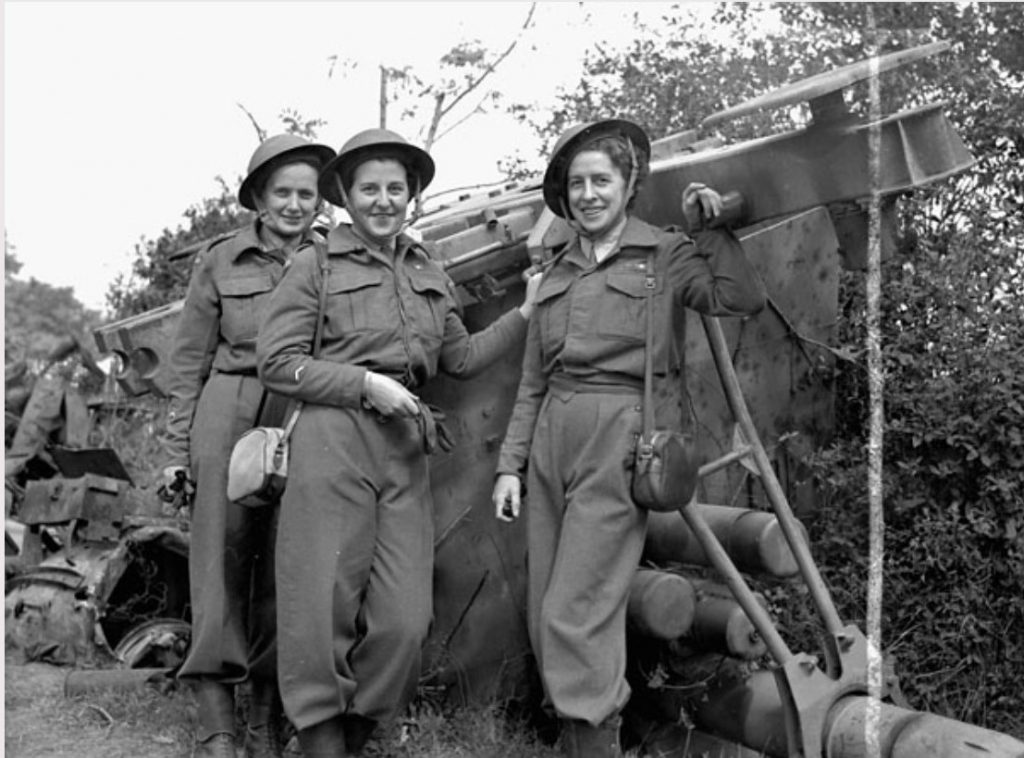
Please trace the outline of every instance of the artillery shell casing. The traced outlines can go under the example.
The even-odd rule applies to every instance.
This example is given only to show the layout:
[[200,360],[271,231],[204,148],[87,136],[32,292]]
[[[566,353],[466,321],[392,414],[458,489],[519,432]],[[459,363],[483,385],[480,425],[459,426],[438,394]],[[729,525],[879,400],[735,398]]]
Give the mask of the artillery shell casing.
[[631,624],[643,634],[663,640],[671,640],[683,635],[690,629],[694,616],[696,597],[692,584],[687,578],[674,573],[648,569],[639,569],[633,578],[627,607],[627,616]]
[[[798,574],[798,567],[775,515],[769,512],[718,505],[698,504],[698,510],[739,570],[751,573],[759,573],[779,577],[788,577]],[[648,534],[645,545],[645,558],[657,564],[676,562],[707,566],[709,562],[703,550],[689,528],[677,512],[650,512],[648,523]],[[800,525],[801,534],[806,544],[806,530]]]
[[765,654],[767,646],[740,605],[734,599],[710,595],[706,595],[697,601],[690,636],[695,646],[705,650],[712,650],[745,659],[753,659]]

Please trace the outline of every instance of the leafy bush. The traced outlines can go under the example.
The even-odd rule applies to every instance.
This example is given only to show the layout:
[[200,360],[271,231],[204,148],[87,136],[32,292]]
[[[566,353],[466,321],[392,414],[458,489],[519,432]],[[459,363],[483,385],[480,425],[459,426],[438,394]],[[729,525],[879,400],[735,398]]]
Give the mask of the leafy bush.
[[[1024,711],[1024,544],[1024,313],[1012,293],[1020,290],[1019,233],[992,235],[991,214],[980,208],[964,227],[972,232],[905,236],[902,253],[885,264],[882,324],[885,384],[884,501],[885,534],[883,644],[897,659],[905,691],[914,706],[1024,737],[1018,714]],[[863,623],[868,565],[866,467],[867,381],[863,366],[850,366],[838,376],[838,442],[818,455],[815,469],[831,495],[821,506],[812,532],[815,551],[844,615]],[[858,276],[846,280],[844,342],[862,346],[865,332],[864,301]]]

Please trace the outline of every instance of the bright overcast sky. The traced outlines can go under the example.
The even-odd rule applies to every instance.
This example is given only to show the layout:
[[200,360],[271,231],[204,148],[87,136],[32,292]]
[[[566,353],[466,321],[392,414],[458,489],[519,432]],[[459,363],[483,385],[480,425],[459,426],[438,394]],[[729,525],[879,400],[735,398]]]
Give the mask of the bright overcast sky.
[[[327,121],[319,137],[335,148],[354,132],[378,123],[378,65],[408,66],[427,83],[437,78],[437,59],[459,41],[478,39],[492,51],[502,51],[521,28],[530,4],[523,2],[398,3],[300,2],[10,2],[4,2],[4,227],[24,267],[19,275],[73,288],[85,306],[102,310],[107,287],[119,272],[128,272],[137,240],[180,225],[184,208],[217,192],[216,175],[233,182],[242,173],[256,144],[255,130],[237,104],[241,102],[270,133],[281,130],[278,112],[287,107]],[[598,42],[614,47],[629,41],[632,13],[653,21],[666,7],[660,3],[540,3],[533,24],[490,83],[506,100],[550,107],[559,88],[578,83],[584,52]],[[497,160],[519,150],[525,157],[535,156],[539,146],[531,130],[504,116],[476,116],[433,148],[438,171],[433,190],[498,180]],[[334,55],[358,64],[328,78],[329,57]],[[388,122],[412,140],[422,123],[400,123],[395,111]]]

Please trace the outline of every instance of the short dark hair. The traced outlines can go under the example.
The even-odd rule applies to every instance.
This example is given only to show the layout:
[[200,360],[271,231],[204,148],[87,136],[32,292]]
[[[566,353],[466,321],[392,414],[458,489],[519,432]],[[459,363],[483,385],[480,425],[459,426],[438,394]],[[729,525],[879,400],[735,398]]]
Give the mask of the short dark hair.
[[419,189],[418,185],[419,177],[413,166],[406,158],[402,151],[389,149],[385,146],[356,156],[356,160],[345,162],[340,166],[338,172],[346,194],[350,192],[353,183],[355,173],[359,166],[371,160],[392,160],[400,164],[404,169],[411,197],[415,196]]
[[634,144],[631,151],[629,141],[625,136],[618,134],[604,134],[584,143],[577,148],[567,162],[563,186],[567,187],[569,168],[572,162],[579,153],[589,151],[596,151],[604,153],[627,182],[633,169],[633,156],[635,155],[637,163],[636,177],[633,193],[627,201],[627,209],[631,209],[641,186],[649,174],[649,161],[645,152]]

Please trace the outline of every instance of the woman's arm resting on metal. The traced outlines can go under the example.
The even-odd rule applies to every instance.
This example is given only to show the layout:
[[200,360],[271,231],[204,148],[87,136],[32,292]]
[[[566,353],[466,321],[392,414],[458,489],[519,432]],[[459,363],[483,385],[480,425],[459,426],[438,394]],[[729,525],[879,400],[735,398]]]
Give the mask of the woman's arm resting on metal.
[[527,283],[528,301],[518,308],[511,309],[480,332],[470,335],[459,315],[454,287],[449,281],[448,306],[444,330],[443,342],[439,359],[439,368],[450,375],[460,378],[470,378],[479,373],[506,354],[522,340],[526,332],[529,314],[533,310],[531,297],[535,297],[537,287],[531,282]]
[[[738,316],[755,314],[765,306],[765,291],[761,279],[747,259],[739,241],[729,229],[719,228],[694,233],[692,238],[684,234],[678,234],[668,255],[668,277],[683,305],[705,314],[720,316]],[[709,219],[717,218],[722,208],[721,198],[716,191],[699,184],[689,184],[683,194],[683,212],[691,229],[700,228],[700,214]]]

